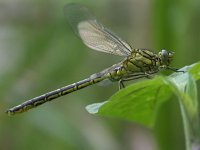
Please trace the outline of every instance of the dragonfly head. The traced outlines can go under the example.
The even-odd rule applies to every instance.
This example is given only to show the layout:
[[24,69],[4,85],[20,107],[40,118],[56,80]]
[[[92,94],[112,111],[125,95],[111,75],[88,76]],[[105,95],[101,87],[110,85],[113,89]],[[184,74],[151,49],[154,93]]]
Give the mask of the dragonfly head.
[[174,52],[172,52],[162,49],[164,50],[161,50],[158,54],[160,61],[161,66],[165,67],[169,66],[170,62],[172,61]]

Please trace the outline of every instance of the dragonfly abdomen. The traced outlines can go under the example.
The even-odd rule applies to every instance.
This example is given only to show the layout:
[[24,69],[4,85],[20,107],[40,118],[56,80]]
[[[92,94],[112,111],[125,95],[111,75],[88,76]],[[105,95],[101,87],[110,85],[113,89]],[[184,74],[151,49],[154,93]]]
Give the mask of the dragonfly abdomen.
[[5,112],[9,114],[9,115],[13,115],[17,113],[21,113],[38,106],[42,104],[57,98],[65,95],[83,88],[88,86],[99,82],[105,79],[106,77],[102,75],[94,74],[88,78],[75,83],[69,85],[58,89],[45,94],[39,96],[24,102],[24,103],[21,104],[9,109]]

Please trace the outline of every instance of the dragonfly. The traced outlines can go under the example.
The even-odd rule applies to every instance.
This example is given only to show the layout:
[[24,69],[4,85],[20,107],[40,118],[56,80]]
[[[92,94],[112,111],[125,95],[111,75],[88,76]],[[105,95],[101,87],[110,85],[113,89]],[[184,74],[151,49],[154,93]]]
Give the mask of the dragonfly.
[[118,82],[120,89],[125,87],[124,82],[137,79],[144,78],[150,78],[161,70],[168,69],[177,72],[184,72],[169,66],[173,59],[173,52],[162,49],[157,53],[152,51],[148,49],[139,49],[133,48],[126,42],[110,30],[105,27],[92,15],[87,8],[81,5],[72,3],[74,4],[67,4],[64,8],[64,13],[67,20],[75,32],[85,45],[90,48],[94,50],[107,53],[124,57],[122,61],[98,73],[93,74],[87,78],[78,82],[74,83],[58,89],[39,96],[26,101],[14,107],[7,110],[6,113],[10,115],[21,113],[55,99],[97,83],[107,80],[114,82]]

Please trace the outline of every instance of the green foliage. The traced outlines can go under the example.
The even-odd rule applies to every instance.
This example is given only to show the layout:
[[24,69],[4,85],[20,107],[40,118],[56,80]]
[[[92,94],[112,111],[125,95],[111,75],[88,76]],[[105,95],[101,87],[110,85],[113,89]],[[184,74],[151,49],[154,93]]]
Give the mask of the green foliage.
[[190,142],[189,141],[191,136],[189,134],[190,126],[189,122],[191,122],[197,117],[198,113],[197,90],[195,80],[198,80],[200,77],[200,62],[180,69],[185,71],[185,73],[180,72],[178,73],[174,73],[168,77],[158,76],[151,80],[145,80],[131,85],[126,88],[119,91],[110,97],[108,101],[101,103],[97,103],[87,106],[86,108],[90,113],[95,114],[123,119],[141,124],[148,127],[154,127],[157,115],[159,113],[160,107],[165,102],[169,100],[172,96],[176,96],[176,98],[179,102],[180,106],[186,140],[186,145],[189,149]]
[[180,69],[185,71],[185,73],[180,72],[178,73],[174,73],[168,77],[158,76],[151,80],[145,80],[131,85],[126,88],[119,91],[109,98],[109,100],[101,103],[97,103],[89,105],[86,108],[90,114],[97,114],[102,116],[106,116],[118,118],[138,123],[144,125],[144,126],[153,128],[159,112],[161,105],[166,104],[163,102],[169,101],[170,99],[174,100],[174,96],[178,100],[181,112],[182,119],[183,123],[183,128],[185,137],[186,147],[187,150],[191,149],[191,145],[190,141],[192,136],[190,132],[192,130],[194,130],[191,124],[197,117],[198,113],[197,90],[195,80],[198,80],[200,77],[200,62]]
[[200,75],[198,74],[199,70],[200,63],[199,63],[180,69],[186,71],[185,73],[180,72],[178,73],[174,73],[168,77],[158,76],[151,80],[145,80],[131,85],[126,88],[121,90],[116,93],[111,97],[110,97],[108,101],[101,103],[97,103],[87,106],[86,108],[90,113],[105,116],[115,117],[131,121],[150,127],[154,126],[156,115],[159,111],[160,105],[164,103],[166,100],[170,100],[171,95],[175,95],[183,103],[188,114],[190,119],[193,119],[197,112],[197,92],[196,85],[192,76],[195,76],[195,79],[199,79]]

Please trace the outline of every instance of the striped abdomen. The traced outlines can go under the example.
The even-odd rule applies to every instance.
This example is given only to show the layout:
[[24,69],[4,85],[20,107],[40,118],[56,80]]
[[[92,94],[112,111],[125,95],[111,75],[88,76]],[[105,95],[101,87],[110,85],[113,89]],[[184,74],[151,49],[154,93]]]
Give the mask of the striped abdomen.
[[6,111],[9,115],[13,115],[17,113],[21,113],[38,106],[42,104],[57,98],[70,93],[78,90],[88,86],[99,82],[105,79],[106,77],[100,74],[94,74],[88,78],[80,81],[76,83],[74,83],[56,90],[50,92],[34,98],[29,100]]

